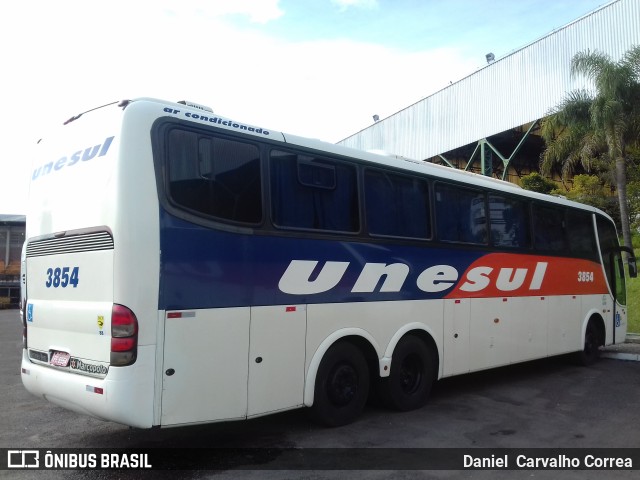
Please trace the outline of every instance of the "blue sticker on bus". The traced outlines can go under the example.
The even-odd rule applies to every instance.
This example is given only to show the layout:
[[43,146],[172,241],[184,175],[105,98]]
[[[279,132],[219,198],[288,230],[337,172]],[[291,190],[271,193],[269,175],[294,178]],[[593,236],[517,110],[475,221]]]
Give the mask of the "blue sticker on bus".
[[28,304],[27,305],[27,321],[29,322],[33,322],[33,309],[34,305],[30,303]]

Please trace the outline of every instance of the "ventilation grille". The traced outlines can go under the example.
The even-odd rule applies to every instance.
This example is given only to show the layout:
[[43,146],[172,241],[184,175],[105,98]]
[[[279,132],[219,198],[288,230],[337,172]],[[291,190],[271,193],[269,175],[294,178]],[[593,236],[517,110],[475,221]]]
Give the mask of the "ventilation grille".
[[26,256],[31,257],[61,254],[96,251],[114,249],[114,243],[110,232],[103,231],[90,233],[58,238],[54,238],[42,240],[30,241],[27,246]]
[[35,360],[41,362],[48,363],[49,358],[47,353],[38,351],[36,350],[31,350],[30,348],[29,353],[29,357],[33,360]]

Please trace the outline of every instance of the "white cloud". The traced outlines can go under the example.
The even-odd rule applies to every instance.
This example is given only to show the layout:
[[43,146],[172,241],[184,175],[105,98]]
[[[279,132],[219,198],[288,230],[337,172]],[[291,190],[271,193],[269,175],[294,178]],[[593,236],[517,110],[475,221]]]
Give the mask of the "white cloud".
[[150,10],[138,3],[114,0],[107,5],[81,1],[39,2],[38,15],[32,15],[33,3],[14,3],[12,8],[0,8],[12,27],[0,30],[0,43],[9,46],[0,53],[0,59],[7,74],[3,79],[5,93],[0,128],[7,134],[0,138],[0,170],[4,188],[0,193],[1,213],[22,213],[31,160],[26,151],[55,123],[59,123],[74,114],[118,99],[145,96],[174,100],[186,99],[212,106],[217,113],[276,130],[335,142],[371,124],[373,113],[384,118],[470,72],[475,67],[454,50],[411,52],[395,50],[381,45],[344,40],[299,42],[293,43],[266,35],[257,24],[239,29],[224,19],[228,15],[248,15],[253,22],[268,21],[282,14],[276,1],[211,2],[202,0],[182,0],[179,4],[165,0],[156,3],[161,7]]
[[161,6],[164,11],[176,14],[182,17],[190,17],[193,15],[204,15],[210,17],[223,17],[229,15],[243,15],[248,17],[250,21],[254,23],[263,24],[281,17],[285,12],[279,8],[279,0],[181,0],[177,2],[174,0],[164,0],[154,2],[155,7]]
[[378,7],[378,0],[331,0],[331,4],[332,3],[338,6],[340,11],[344,11],[351,7],[361,8],[366,9],[374,9]]
[[282,129],[309,136],[318,136],[330,141],[337,141],[371,124],[373,114],[378,114],[383,118],[444,86],[446,82],[437,75],[430,75],[428,71],[429,65],[438,62],[438,58],[455,58],[442,52],[418,53],[399,52],[381,46],[344,41],[311,43],[290,47],[292,54],[299,58],[295,75],[291,78],[288,90],[291,101],[282,105],[288,112],[288,116],[282,118]]

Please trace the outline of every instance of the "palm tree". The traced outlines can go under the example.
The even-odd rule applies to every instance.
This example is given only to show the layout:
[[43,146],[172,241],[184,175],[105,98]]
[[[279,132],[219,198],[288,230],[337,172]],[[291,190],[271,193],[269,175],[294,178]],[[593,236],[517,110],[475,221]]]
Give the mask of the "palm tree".
[[629,147],[640,144],[640,46],[634,46],[619,61],[614,63],[607,54],[589,51],[577,53],[572,60],[572,74],[585,76],[594,83],[595,91],[580,90],[569,93],[543,123],[542,135],[548,145],[542,155],[541,169],[546,175],[557,165],[561,166],[563,177],[573,173],[579,164],[589,172],[594,164],[604,160],[614,175],[617,190],[624,244],[628,247],[632,247],[626,188],[627,184],[626,171]]

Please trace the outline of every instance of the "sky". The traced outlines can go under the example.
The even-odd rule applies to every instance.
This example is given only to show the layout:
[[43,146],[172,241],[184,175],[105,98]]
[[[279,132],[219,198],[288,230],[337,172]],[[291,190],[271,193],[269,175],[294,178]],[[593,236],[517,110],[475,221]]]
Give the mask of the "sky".
[[491,51],[497,60],[606,4],[608,0],[125,0],[22,0],[0,3],[0,72],[3,110],[0,139],[0,214],[25,214],[34,145],[50,127],[91,108],[126,98],[153,97],[171,101],[188,100],[212,107],[216,113],[249,124],[335,143],[373,124],[373,114],[382,119],[487,66],[485,55]]

